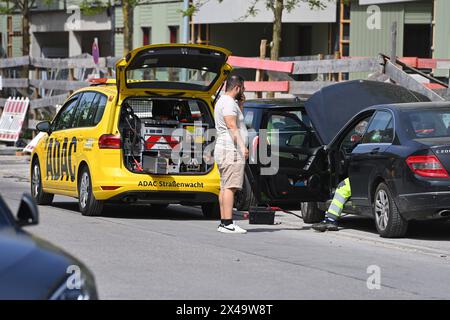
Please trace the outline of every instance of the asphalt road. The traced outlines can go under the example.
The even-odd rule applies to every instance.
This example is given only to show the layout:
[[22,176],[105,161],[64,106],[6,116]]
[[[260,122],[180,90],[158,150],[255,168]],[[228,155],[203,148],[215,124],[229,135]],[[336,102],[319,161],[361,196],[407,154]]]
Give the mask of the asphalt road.
[[[244,235],[226,235],[216,232],[217,222],[202,219],[200,208],[172,206],[165,210],[155,211],[146,206],[107,206],[104,216],[92,218],[82,216],[77,210],[76,200],[65,197],[56,197],[53,206],[40,207],[41,221],[39,226],[27,228],[29,232],[51,241],[82,260],[95,273],[100,298],[105,299],[391,299],[450,299],[450,223],[414,223],[406,239],[387,240],[378,238],[372,220],[356,217],[345,217],[342,222],[343,230],[336,233],[317,234],[298,218],[277,213],[275,226],[251,226],[238,212],[235,217],[240,225],[250,231]],[[0,192],[12,209],[16,210],[22,193],[29,191],[28,166],[24,158],[0,157]],[[380,289],[369,289],[367,281],[373,284],[374,275],[367,270],[379,270]]]

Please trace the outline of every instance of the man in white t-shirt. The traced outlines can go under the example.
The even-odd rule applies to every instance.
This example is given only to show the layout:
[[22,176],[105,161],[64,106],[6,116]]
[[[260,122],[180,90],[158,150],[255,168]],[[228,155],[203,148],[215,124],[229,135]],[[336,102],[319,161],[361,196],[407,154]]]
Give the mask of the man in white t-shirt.
[[244,120],[244,116],[242,110],[245,99],[244,90],[244,79],[239,76],[233,76],[228,79],[226,86],[225,93],[220,97],[215,106],[215,120],[217,133],[217,137],[214,152],[214,157],[219,169],[220,177],[220,193],[219,197],[221,216],[221,222],[217,231],[224,233],[246,233],[247,231],[238,226],[234,223],[232,218],[234,202],[234,196],[236,191],[242,189],[244,174],[245,162],[248,157],[247,141],[248,135]]

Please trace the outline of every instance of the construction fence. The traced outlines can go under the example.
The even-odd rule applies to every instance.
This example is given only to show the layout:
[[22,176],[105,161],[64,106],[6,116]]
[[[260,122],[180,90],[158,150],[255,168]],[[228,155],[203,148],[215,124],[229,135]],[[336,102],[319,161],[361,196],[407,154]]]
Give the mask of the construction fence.
[[[352,74],[366,74],[368,79],[379,81],[390,81],[421,93],[436,101],[445,100],[448,96],[448,82],[433,78],[428,74],[434,69],[441,69],[450,70],[450,59],[435,59],[401,58],[394,61],[383,55],[376,57],[357,57],[337,59],[333,56],[318,55],[306,57],[288,57],[282,58],[278,61],[249,57],[230,56],[227,62],[237,69],[248,69],[256,71],[255,81],[246,81],[246,91],[255,93],[270,92],[289,94],[294,96],[307,97],[325,87],[352,77]],[[112,57],[100,58],[98,64],[89,56],[65,59],[50,59],[25,56],[16,58],[0,59],[0,108],[5,106],[8,96],[18,96],[30,98],[29,105],[28,127],[34,129],[37,120],[46,117],[42,115],[46,112],[48,117],[54,114],[56,106],[62,104],[70,93],[80,88],[91,85],[87,79],[95,77],[115,77],[115,65],[119,58]],[[311,75],[311,81],[296,81],[295,76]]]

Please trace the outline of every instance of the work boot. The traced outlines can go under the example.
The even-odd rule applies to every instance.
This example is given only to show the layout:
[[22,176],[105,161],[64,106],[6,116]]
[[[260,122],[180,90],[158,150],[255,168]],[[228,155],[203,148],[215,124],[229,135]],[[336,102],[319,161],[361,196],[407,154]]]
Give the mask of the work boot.
[[319,223],[313,224],[311,228],[319,232],[332,231],[337,231],[339,230],[337,221],[331,219],[327,217],[326,219]]

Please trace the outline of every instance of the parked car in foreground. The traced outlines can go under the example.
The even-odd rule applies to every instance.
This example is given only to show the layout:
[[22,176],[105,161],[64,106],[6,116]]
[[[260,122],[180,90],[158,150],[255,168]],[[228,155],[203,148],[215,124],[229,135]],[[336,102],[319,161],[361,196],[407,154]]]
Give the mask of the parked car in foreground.
[[0,195],[0,300],[94,300],[98,298],[97,291],[93,275],[82,263],[67,253],[46,241],[32,235],[23,230],[22,227],[38,224],[39,219],[37,206],[30,195],[23,196],[16,218],[15,218]]
[[[392,84],[368,81],[352,81],[324,88],[309,99],[305,104],[306,113],[312,125],[309,130],[302,120],[289,117],[289,121],[298,126],[290,125],[291,135],[280,135],[279,147],[280,159],[280,170],[276,176],[263,176],[259,174],[262,165],[250,165],[256,198],[260,204],[295,200],[301,203],[302,214],[306,222],[317,222],[322,220],[334,190],[342,179],[349,177],[352,190],[352,199],[346,204],[345,212],[369,216],[375,219],[376,228],[382,237],[401,237],[406,234],[409,220],[445,219],[450,216],[450,103],[431,102],[424,96]],[[362,139],[355,139],[356,128],[363,120],[369,123]],[[304,141],[318,141],[318,145],[307,145]]]

